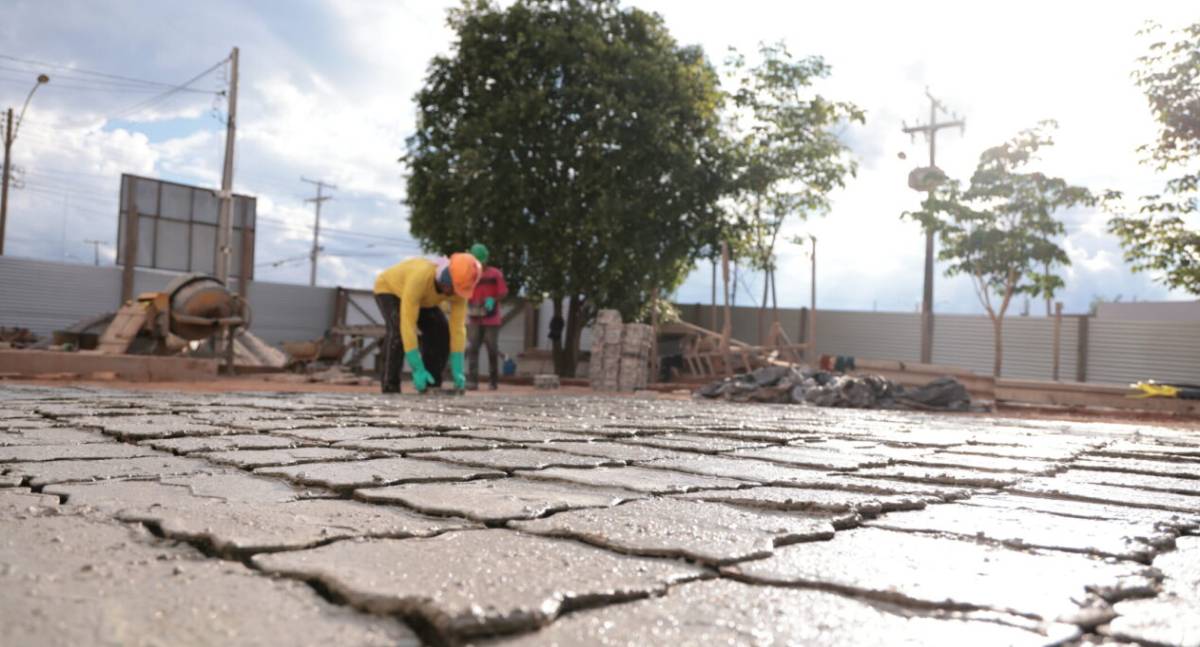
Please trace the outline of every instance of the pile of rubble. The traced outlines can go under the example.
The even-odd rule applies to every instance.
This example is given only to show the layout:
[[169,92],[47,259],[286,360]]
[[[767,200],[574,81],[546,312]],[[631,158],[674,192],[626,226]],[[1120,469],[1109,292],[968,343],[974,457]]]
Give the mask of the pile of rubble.
[[964,385],[952,377],[941,377],[921,387],[906,388],[878,375],[849,375],[827,371],[785,366],[771,366],[710,383],[696,391],[698,397],[744,402],[804,404],[827,407],[898,409],[932,409],[965,411],[971,408],[970,397]]
[[618,310],[603,310],[598,313],[597,319],[592,329],[593,339],[589,368],[591,385],[594,390],[631,392],[647,387],[650,375],[650,362],[654,339],[654,329],[651,325],[634,323],[623,324]]

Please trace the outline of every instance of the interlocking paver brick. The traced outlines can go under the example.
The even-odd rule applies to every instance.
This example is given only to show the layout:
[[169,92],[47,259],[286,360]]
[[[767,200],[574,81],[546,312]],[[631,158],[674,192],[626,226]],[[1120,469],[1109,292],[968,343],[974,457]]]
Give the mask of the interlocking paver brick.
[[0,447],[0,463],[17,462],[37,462],[73,459],[129,458],[164,455],[162,453],[146,447],[140,447],[114,442],[94,443],[63,445],[33,445]]
[[1159,476],[1137,473],[1083,469],[1079,469],[1074,467],[1070,470],[1059,475],[1063,481],[1076,483],[1110,485],[1144,490],[1193,495],[1200,501],[1200,478],[1178,478],[1170,476]]
[[899,515],[889,515],[868,525],[893,529],[942,533],[982,538],[1012,545],[1077,552],[1149,563],[1155,553],[1172,545],[1175,536],[1174,532],[1156,528],[1155,524],[1110,520],[1071,518],[1047,513],[982,506],[954,506],[935,506],[923,511]]
[[154,480],[106,481],[91,483],[69,483],[48,485],[43,489],[45,493],[67,497],[68,506],[85,506],[115,512],[134,507],[160,507],[183,501],[194,503],[224,502],[247,503],[267,505],[292,501],[301,497],[303,492],[285,481],[263,478],[239,472],[200,474]]
[[606,507],[645,496],[636,492],[611,489],[590,488],[572,484],[516,478],[505,478],[457,483],[427,483],[360,489],[355,492],[356,497],[368,502],[398,503],[429,514],[460,516],[483,522],[498,522],[516,519],[532,519],[549,513],[578,508]]
[[698,457],[694,454],[642,445],[637,445],[619,442],[602,441],[600,442],[557,442],[549,443],[538,448],[553,451],[558,451],[589,456],[598,456],[626,462],[643,462],[671,458],[687,459]]
[[0,432],[0,446],[66,445],[74,444],[111,442],[111,439],[104,436],[98,432],[61,428],[44,428],[42,429],[31,429]]
[[923,466],[961,468],[984,471],[1015,472],[1025,474],[1050,475],[1064,470],[1063,464],[1047,461],[973,454],[938,451],[927,453],[918,458],[902,460],[898,463]]
[[22,513],[34,512],[39,508],[57,508],[59,504],[59,498],[50,494],[35,493],[26,488],[14,487],[0,488],[0,511],[10,516]]
[[658,448],[676,450],[706,454],[714,454],[733,450],[768,446],[768,442],[753,440],[742,440],[711,436],[676,434],[670,435],[639,437],[621,440],[628,444],[640,444]]
[[863,477],[970,487],[989,488],[1000,488],[1010,486],[1019,481],[1024,475],[1015,473],[995,472],[961,468],[913,465],[895,465],[887,467],[857,470],[855,474]]
[[16,520],[0,518],[0,582],[0,635],[8,645],[151,645],[170,644],[420,645],[412,631],[391,618],[369,616],[331,605],[302,583],[264,577],[239,563],[206,559],[192,550],[162,542],[132,528],[71,516],[54,516]]
[[788,511],[834,513],[854,513],[867,517],[874,517],[884,512],[915,510],[923,509],[928,503],[940,503],[943,499],[930,495],[894,495],[838,490],[767,486],[736,490],[723,490],[705,491],[675,495],[679,498],[727,503],[740,506]]
[[436,452],[418,455],[422,459],[435,460],[458,464],[492,468],[508,471],[520,469],[527,470],[537,470],[555,467],[589,468],[603,466],[623,466],[623,461],[601,457],[526,448],[500,448],[483,452],[469,450]]
[[254,472],[262,475],[283,477],[298,483],[342,490],[402,483],[470,480],[480,478],[496,478],[505,476],[504,472],[483,468],[469,467],[433,461],[396,457],[349,462],[313,463],[301,465],[265,468],[258,468]]
[[751,482],[686,473],[677,471],[628,466],[624,467],[601,467],[590,469],[552,468],[535,471],[517,471],[516,475],[534,479],[558,480],[600,487],[612,487],[653,494],[683,493],[697,490],[747,487]]
[[625,556],[570,541],[538,537],[501,529],[450,532],[430,539],[344,541],[310,550],[254,556],[254,564],[269,572],[318,581],[354,605],[377,613],[419,615],[443,636],[452,637],[532,629],[551,622],[564,608],[582,602],[618,601],[665,591],[667,586],[704,575],[704,570],[678,561]]
[[378,438],[400,438],[416,436],[422,433],[416,430],[388,427],[357,426],[359,427],[320,427],[279,430],[271,432],[273,435],[282,436],[315,443],[334,443],[352,440],[364,440]]
[[245,450],[236,450],[195,454],[194,456],[215,462],[250,469],[258,467],[288,465],[326,461],[343,461],[363,457],[363,453],[352,450],[317,447],[300,447],[296,448]]
[[216,435],[234,432],[228,427],[212,425],[196,421],[181,415],[154,415],[150,416],[119,416],[72,419],[72,425],[100,428],[105,434],[122,439],[134,440],[186,436]]
[[803,445],[789,445],[762,448],[739,450],[732,453],[733,456],[752,458],[813,469],[836,470],[851,470],[864,467],[881,467],[891,463],[891,459],[881,455],[872,455],[869,451],[853,452],[838,452],[807,447]]
[[1070,472],[1050,478],[1025,479],[1012,487],[1012,491],[1037,496],[1047,496],[1099,503],[1113,504],[1194,514],[1200,513],[1200,497],[1183,494],[1067,480],[1064,476]]
[[969,645],[981,647],[1056,644],[1075,638],[1080,631],[1074,625],[1050,624],[1037,630],[998,622],[957,617],[943,619],[886,607],[824,591],[749,585],[728,580],[692,582],[674,587],[664,596],[577,612],[537,632],[511,640],[512,645],[677,645],[696,646],[719,645],[906,645],[917,647],[932,645]]
[[150,478],[198,473],[216,469],[212,464],[193,459],[165,455],[161,456],[121,459],[79,460],[67,460],[32,463],[10,463],[3,467],[7,474],[28,479],[29,485],[37,487],[53,483],[134,478]]
[[1200,529],[1200,511],[1191,514],[1113,504],[1036,496],[1025,496],[1018,493],[1005,492],[993,495],[978,495],[961,503],[970,506],[983,506],[1043,512],[1069,517],[1088,519],[1117,520],[1173,529],[1179,533]]
[[140,443],[160,450],[183,454],[202,452],[216,452],[240,449],[279,449],[297,446],[299,440],[262,434],[235,434],[222,436],[189,437],[148,440]]
[[356,440],[342,441],[333,444],[332,447],[339,448],[372,451],[382,451],[403,454],[466,449],[490,449],[502,446],[501,441],[495,441],[447,436],[416,436],[418,437]]
[[1111,635],[1143,644],[1166,645],[1200,645],[1200,536],[1179,537],[1176,550],[1158,556],[1152,564],[1165,575],[1160,595],[1150,599],[1132,600],[1118,603],[1114,609],[1118,615],[1104,631]]
[[471,438],[501,442],[510,445],[536,445],[556,441],[569,441],[590,440],[593,436],[576,431],[565,431],[553,429],[489,429],[487,430],[474,430],[455,432],[455,435]]
[[654,556],[682,557],[712,564],[725,564],[769,556],[776,546],[796,542],[829,539],[834,536],[834,524],[844,525],[853,521],[853,514],[838,517],[746,509],[717,503],[664,498],[635,501],[611,508],[574,510],[535,520],[512,522],[510,526],[524,531],[550,536],[567,537],[626,553]]
[[1069,620],[1081,613],[1089,591],[1097,591],[1108,599],[1153,592],[1154,574],[1142,565],[1130,562],[1110,563],[1089,556],[1067,553],[1039,553],[992,545],[875,528],[862,528],[839,532],[833,541],[807,543],[778,548],[770,558],[723,567],[731,574],[757,582],[780,584],[832,587],[878,599],[950,607],[977,607],[1029,615],[1048,620]]

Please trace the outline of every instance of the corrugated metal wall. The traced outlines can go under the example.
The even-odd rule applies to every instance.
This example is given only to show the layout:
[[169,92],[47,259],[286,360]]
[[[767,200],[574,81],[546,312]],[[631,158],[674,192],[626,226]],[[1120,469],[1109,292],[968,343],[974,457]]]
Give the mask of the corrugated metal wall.
[[909,313],[853,312],[845,311],[817,311],[816,339],[817,352],[821,354],[844,355],[876,359],[887,359],[905,361],[917,361],[920,357],[920,316]]
[[[959,315],[939,315],[935,318],[933,363],[962,367],[981,374],[990,375],[993,369],[994,345],[993,325],[988,317]],[[1054,320],[1040,317],[1006,317],[1003,324],[1003,354],[1002,373],[1003,377],[1033,379],[1050,379],[1053,374],[1053,336]],[[1078,317],[1064,317],[1061,331],[1059,379],[1075,380],[1078,346]],[[919,349],[919,335],[916,343]]]
[[1112,383],[1127,383],[1147,379],[1200,384],[1200,324],[1193,322],[1141,322],[1092,319],[1089,326],[1088,380]]
[[[0,256],[0,326],[28,328],[38,336],[45,336],[87,317],[117,310],[120,301],[121,269],[116,267],[100,267]],[[286,340],[314,338],[321,336],[332,321],[335,289],[260,282],[251,282],[250,301],[254,317],[251,330],[271,345]],[[134,293],[162,290],[178,274],[138,268],[135,272]]]

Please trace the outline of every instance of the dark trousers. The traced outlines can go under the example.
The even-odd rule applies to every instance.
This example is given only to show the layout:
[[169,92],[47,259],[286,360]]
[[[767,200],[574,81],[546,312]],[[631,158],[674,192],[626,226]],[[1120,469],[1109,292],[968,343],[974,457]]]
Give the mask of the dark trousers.
[[[426,369],[433,377],[432,386],[439,387],[449,356],[449,326],[446,316],[439,307],[420,309],[417,322],[419,351]],[[383,393],[400,392],[401,375],[404,361],[404,354],[399,321],[400,298],[390,294],[375,294],[375,301],[385,321],[387,331],[380,353],[383,362],[381,380]]]
[[474,384],[478,384],[478,364],[480,347],[486,343],[490,368],[490,384],[494,389],[498,384],[499,365],[498,358],[498,340],[499,326],[473,325],[469,366],[469,381]]

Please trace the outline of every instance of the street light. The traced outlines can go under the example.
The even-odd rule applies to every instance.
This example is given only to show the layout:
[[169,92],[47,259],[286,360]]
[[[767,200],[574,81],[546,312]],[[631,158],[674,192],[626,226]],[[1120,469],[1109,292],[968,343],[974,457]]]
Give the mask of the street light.
[[4,135],[4,157],[2,173],[2,186],[0,186],[0,255],[3,255],[7,214],[8,191],[10,182],[11,170],[11,147],[16,138],[17,131],[33,95],[40,86],[49,82],[49,77],[45,74],[39,74],[23,105],[14,128],[13,111],[10,107],[7,111],[6,124]]

